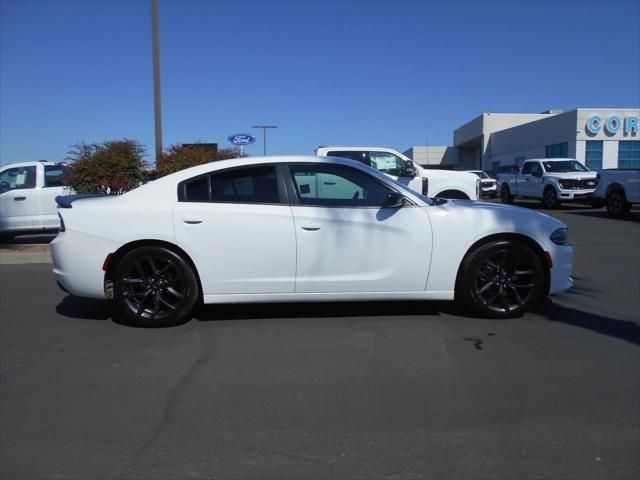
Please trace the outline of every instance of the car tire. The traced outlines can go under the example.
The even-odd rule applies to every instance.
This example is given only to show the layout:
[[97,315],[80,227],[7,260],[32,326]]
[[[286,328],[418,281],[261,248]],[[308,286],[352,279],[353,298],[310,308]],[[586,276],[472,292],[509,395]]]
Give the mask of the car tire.
[[507,185],[503,185],[501,189],[500,196],[502,203],[509,204],[513,203],[514,199],[514,196],[510,194],[510,190],[508,186]]
[[456,299],[469,310],[484,317],[495,318],[510,318],[520,316],[535,306],[541,299],[545,291],[545,272],[539,256],[528,246],[516,241],[508,240],[497,240],[480,246],[467,255],[462,264],[456,288]]
[[623,190],[619,188],[615,188],[610,191],[607,195],[606,200],[606,208],[609,215],[615,218],[619,218],[625,216],[630,212],[631,208],[631,204],[627,201],[626,196]]
[[15,235],[7,234],[0,234],[0,243],[9,243],[13,241],[15,239]]
[[547,187],[544,191],[542,201],[543,206],[548,209],[556,209],[559,205],[557,194],[553,187]]
[[181,255],[167,248],[155,246],[137,248],[129,252],[119,260],[113,271],[114,299],[116,310],[124,323],[145,327],[164,327],[178,325],[189,320],[192,311],[199,297],[198,283],[193,267]]

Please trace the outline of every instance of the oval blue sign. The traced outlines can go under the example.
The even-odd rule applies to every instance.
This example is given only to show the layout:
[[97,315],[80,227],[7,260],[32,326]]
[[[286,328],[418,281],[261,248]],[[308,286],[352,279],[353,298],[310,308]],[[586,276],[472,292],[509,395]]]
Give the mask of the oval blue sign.
[[238,146],[250,145],[256,141],[255,137],[251,135],[247,134],[233,134],[228,137],[228,141],[232,144]]

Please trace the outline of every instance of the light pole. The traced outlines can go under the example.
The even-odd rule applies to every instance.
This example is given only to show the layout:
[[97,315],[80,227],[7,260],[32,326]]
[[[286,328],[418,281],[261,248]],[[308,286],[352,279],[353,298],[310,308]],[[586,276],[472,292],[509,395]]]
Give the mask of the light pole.
[[266,138],[266,130],[270,128],[277,128],[277,126],[269,125],[259,125],[255,126],[252,126],[252,128],[259,128],[263,129],[263,155],[266,156],[267,143]]
[[155,122],[155,142],[156,166],[158,165],[162,155],[162,124],[161,101],[160,74],[160,62],[159,37],[158,4],[157,0],[151,0],[152,39],[153,57],[154,96]]

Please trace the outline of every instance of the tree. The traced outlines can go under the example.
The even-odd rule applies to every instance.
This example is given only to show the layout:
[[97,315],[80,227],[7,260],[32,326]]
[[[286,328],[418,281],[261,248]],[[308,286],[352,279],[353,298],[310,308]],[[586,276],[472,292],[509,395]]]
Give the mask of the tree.
[[138,141],[129,139],[107,141],[101,144],[88,144],[82,143],[73,145],[68,153],[67,159],[73,162],[70,167],[69,180],[70,185],[77,193],[101,193],[120,194],[139,186],[143,179],[145,163],[142,158],[145,153],[145,149]]
[[164,150],[161,160],[156,166],[157,177],[164,176],[184,169],[218,160],[235,158],[239,157],[233,149],[223,149],[219,150],[211,146],[216,144],[197,144],[179,145],[181,144],[172,145]]

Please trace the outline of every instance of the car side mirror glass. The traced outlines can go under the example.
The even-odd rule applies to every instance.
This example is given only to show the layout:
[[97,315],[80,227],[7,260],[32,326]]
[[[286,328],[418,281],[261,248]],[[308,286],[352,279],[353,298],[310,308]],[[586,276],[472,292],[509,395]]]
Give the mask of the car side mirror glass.
[[417,175],[417,171],[413,162],[409,160],[405,162],[404,176],[410,177],[414,177]]
[[382,207],[389,208],[398,208],[403,206],[406,202],[406,198],[401,194],[397,192],[391,192],[386,195],[385,200]]

